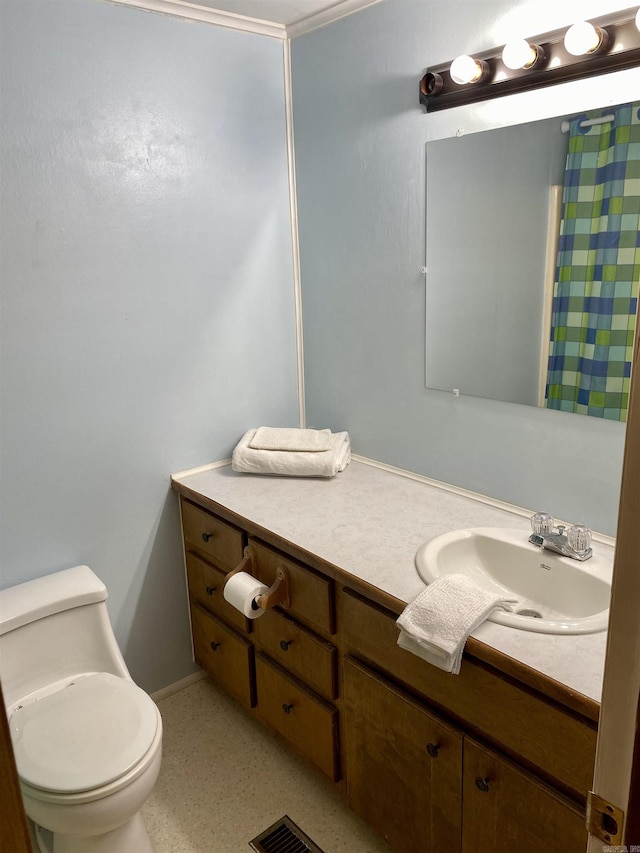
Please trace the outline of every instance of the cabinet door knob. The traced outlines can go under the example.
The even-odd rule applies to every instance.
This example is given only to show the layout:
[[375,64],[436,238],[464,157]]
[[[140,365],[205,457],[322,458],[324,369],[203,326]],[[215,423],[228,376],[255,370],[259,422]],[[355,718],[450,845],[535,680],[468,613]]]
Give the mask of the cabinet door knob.
[[280,648],[284,651],[287,651],[289,646],[290,646],[293,641],[290,641],[282,639],[279,644]]
[[476,777],[475,782],[476,787],[482,792],[485,793],[489,791],[489,779],[486,778]]
[[211,649],[214,651],[215,651],[220,647],[221,643],[215,641],[211,641],[210,644]]
[[433,758],[437,758],[440,748],[441,744],[428,743],[426,748],[429,755]]
[[202,533],[202,540],[206,543],[212,538],[213,534],[211,533]]
[[217,587],[211,586],[206,586],[205,590],[207,595],[210,596],[215,592],[216,588]]
[[284,703],[282,706],[282,710],[286,715],[290,715],[295,705],[291,704]]

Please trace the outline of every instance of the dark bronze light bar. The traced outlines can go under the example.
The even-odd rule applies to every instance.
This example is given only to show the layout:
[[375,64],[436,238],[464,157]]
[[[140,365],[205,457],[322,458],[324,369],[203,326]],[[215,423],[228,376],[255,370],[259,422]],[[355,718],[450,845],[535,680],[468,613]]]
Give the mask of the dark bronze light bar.
[[[578,25],[527,39],[532,50],[526,66],[514,69],[507,66],[502,57],[503,47],[465,57],[428,69],[420,82],[420,102],[431,112],[551,85],[640,66],[640,13],[637,7],[596,19]],[[580,35],[580,27],[595,35],[590,51],[579,56],[569,52],[565,43],[565,37],[569,29],[573,29],[572,35]],[[458,66],[470,66],[470,76],[475,76],[475,81],[460,84],[454,80]],[[478,65],[477,73],[473,75],[473,61]]]

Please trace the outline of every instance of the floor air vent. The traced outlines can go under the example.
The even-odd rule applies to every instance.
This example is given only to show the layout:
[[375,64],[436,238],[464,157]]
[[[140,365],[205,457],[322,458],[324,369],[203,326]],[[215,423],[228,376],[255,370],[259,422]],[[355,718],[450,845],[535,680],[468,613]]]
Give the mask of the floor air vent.
[[250,847],[258,853],[324,853],[321,849],[286,815],[249,842]]

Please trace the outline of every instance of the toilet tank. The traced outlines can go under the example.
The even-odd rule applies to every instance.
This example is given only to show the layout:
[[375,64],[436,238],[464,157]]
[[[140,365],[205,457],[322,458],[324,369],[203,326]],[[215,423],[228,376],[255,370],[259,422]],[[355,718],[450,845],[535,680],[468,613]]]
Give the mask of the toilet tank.
[[110,672],[117,676],[130,677],[115,638],[106,607],[107,589],[88,566],[77,566],[0,591],[0,677],[7,709],[10,713],[14,705],[28,696],[60,681],[87,672]]

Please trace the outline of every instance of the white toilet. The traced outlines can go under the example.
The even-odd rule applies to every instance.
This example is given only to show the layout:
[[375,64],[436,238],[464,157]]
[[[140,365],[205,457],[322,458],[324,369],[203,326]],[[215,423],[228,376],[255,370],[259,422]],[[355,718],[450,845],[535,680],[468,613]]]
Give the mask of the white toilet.
[[0,591],[0,674],[25,810],[35,825],[39,848],[47,853],[152,853],[153,849],[139,811],[156,783],[161,761],[162,723],[158,709],[149,696],[133,682],[118,647],[106,609],[107,588],[87,566],[78,566]]

